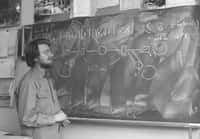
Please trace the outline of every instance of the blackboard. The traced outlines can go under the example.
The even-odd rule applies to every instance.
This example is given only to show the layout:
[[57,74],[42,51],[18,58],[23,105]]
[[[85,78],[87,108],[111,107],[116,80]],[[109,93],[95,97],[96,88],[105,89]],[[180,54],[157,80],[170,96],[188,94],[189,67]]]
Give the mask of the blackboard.
[[37,24],[25,26],[25,44],[32,39],[41,38],[47,38],[51,40],[52,44],[51,49],[53,50],[55,57],[54,65],[52,69],[51,74],[55,82],[55,87],[58,92],[58,96],[62,107],[67,114],[72,117],[119,120],[164,122],[187,123],[200,123],[200,106],[199,99],[200,99],[199,80],[199,6],[187,6],[173,8],[141,11],[137,10],[131,10],[122,13],[111,15],[92,17],[86,17],[76,18],[65,21]]

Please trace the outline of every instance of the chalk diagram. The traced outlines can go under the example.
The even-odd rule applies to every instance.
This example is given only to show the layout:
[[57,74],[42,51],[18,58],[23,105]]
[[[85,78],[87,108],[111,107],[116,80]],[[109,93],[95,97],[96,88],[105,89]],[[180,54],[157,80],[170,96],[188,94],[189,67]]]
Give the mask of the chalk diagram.
[[[134,75],[136,76],[140,75],[143,79],[147,80],[151,80],[154,78],[156,71],[156,67],[153,65],[145,65],[141,59],[140,60],[139,54],[146,54],[150,56],[155,55],[160,56],[158,55],[163,55],[165,54],[167,50],[167,46],[166,45],[154,46],[145,46],[144,48],[140,49],[135,49],[127,48],[127,45],[123,45],[122,44],[121,49],[109,49],[104,45],[100,45],[97,50],[88,50],[84,48],[82,48],[78,50],[73,50],[67,49],[65,50],[65,54],[68,55],[72,54],[76,55],[75,58],[78,56],[83,56],[88,54],[92,54],[95,55],[95,54],[103,56],[107,54],[109,52],[113,52],[120,53],[121,56],[128,56],[133,63],[136,63],[136,71]],[[69,59],[65,59],[64,63],[61,67],[60,69],[57,69],[57,73],[59,77],[63,78],[67,78],[71,77],[71,73],[73,65],[73,64]],[[109,64],[112,65],[119,61],[121,57],[119,57],[113,62]]]
[[[110,44],[101,44],[101,42],[98,42],[99,46],[96,50],[89,50],[85,48],[80,48],[77,50],[65,49],[64,51],[64,55],[75,55],[74,58],[76,61],[76,57],[80,56],[84,56],[89,54],[95,55],[106,56],[106,54],[112,52],[116,53],[120,55],[120,57],[115,59],[113,63],[109,63],[110,66],[114,64],[119,61],[121,57],[123,57],[128,56],[131,62],[136,63],[135,66],[135,70],[136,68],[134,75],[136,76],[140,75],[143,79],[148,80],[152,80],[155,76],[156,71],[156,67],[153,65],[146,65],[141,59],[139,55],[141,54],[145,54],[150,56],[159,56],[164,55],[167,53],[167,49],[168,47],[165,41],[167,40],[166,33],[164,33],[165,29],[165,25],[161,22],[158,23],[156,27],[150,22],[149,22],[145,24],[145,29],[144,31],[149,34],[151,34],[152,38],[148,38],[151,39],[153,43],[151,43],[147,46],[143,46],[143,48],[137,49],[132,48],[128,48],[127,45],[121,45],[120,48],[109,48],[106,46]],[[59,77],[64,78],[70,78],[73,65],[73,61],[72,63],[70,59],[64,59],[64,64],[58,69],[57,67],[56,71]],[[64,58],[63,54],[62,56],[58,56]],[[91,70],[93,69],[88,69]]]

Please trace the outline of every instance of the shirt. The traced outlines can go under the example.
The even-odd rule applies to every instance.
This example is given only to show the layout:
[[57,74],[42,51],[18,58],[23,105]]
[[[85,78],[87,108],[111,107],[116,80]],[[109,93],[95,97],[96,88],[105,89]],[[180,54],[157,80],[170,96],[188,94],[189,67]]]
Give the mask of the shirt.
[[53,87],[52,80],[45,78],[44,77],[44,73],[40,70],[36,68],[33,68],[28,71],[25,75],[20,84],[18,91],[19,95],[18,102],[18,107],[19,119],[21,123],[21,125],[31,127],[38,127],[46,125],[50,125],[56,122],[55,121],[53,117],[53,116],[61,110],[59,103],[57,98],[55,89]]

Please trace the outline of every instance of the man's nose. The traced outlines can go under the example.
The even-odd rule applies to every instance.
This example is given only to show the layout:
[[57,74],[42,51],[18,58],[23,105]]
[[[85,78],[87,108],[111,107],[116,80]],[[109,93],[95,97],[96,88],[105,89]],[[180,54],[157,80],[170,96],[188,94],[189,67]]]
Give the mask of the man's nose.
[[49,54],[50,57],[54,57],[54,55],[51,51]]

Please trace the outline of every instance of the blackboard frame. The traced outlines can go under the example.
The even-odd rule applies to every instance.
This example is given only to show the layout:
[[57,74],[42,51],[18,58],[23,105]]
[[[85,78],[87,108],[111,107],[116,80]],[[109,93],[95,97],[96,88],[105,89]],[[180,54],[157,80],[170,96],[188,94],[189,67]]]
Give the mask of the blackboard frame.
[[[138,125],[142,125],[151,126],[151,125],[158,126],[165,126],[169,127],[167,126],[174,127],[190,127],[195,128],[200,126],[198,122],[197,124],[189,121],[185,122],[181,122],[177,121],[173,122],[164,121],[164,122],[157,121],[153,121],[147,120],[148,121],[136,120],[125,120],[115,119],[109,118],[111,119],[103,118],[88,118],[74,117],[70,117],[70,119],[75,120],[92,121],[103,122],[107,122],[125,124],[129,124],[129,123],[134,125],[134,124]],[[150,10],[138,11],[141,12],[148,12],[155,11],[159,12],[160,10],[164,10],[162,9],[159,9],[155,10]],[[76,19],[69,19],[72,20],[79,20],[79,18],[74,18]],[[129,9],[128,14],[132,14],[131,13]],[[83,17],[86,18],[92,18],[90,17]],[[36,26],[41,24],[36,24],[38,25],[33,25]],[[98,18],[100,18],[104,17],[102,16],[100,17]],[[58,22],[54,22],[55,24]],[[112,16],[111,14],[110,16]]]

